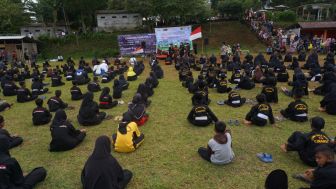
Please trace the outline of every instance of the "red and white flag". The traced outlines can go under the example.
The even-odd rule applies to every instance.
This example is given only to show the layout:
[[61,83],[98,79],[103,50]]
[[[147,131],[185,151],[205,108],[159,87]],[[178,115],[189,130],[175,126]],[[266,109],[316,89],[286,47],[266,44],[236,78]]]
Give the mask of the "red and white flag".
[[190,36],[190,40],[192,41],[196,39],[202,38],[202,33],[201,26],[198,27],[192,32]]
[[135,49],[136,50],[131,53],[133,54],[139,54],[144,53],[144,49],[141,47],[139,47]]

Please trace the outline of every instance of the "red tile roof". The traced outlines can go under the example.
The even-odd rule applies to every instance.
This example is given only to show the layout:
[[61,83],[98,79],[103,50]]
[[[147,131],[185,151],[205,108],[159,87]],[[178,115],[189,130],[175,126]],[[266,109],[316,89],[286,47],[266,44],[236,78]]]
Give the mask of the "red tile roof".
[[298,23],[302,29],[334,29],[332,28],[336,29],[336,21],[332,21],[328,22],[300,22]]

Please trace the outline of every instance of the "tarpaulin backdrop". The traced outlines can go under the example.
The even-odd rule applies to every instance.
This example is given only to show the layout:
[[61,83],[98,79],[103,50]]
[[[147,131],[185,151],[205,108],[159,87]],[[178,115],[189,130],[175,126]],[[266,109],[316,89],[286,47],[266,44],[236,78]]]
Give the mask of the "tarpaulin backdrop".
[[142,42],[145,42],[146,46],[144,50],[144,53],[147,54],[155,53],[156,51],[156,37],[154,33],[150,34],[141,34],[123,35],[119,35],[118,38],[118,42],[121,56],[122,55],[129,55],[136,54],[137,49],[141,48],[142,46]]
[[189,43],[192,51],[192,42],[190,41],[191,27],[192,26],[181,26],[183,27],[179,27],[159,28],[155,28],[155,32],[157,44],[157,49],[166,51],[169,49],[169,45],[171,44],[179,46],[181,42],[182,43]]

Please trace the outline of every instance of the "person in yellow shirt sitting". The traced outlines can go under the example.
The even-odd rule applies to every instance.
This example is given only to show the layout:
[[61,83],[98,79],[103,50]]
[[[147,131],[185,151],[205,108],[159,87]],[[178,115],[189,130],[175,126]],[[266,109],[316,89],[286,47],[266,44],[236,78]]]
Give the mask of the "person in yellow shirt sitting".
[[136,123],[132,121],[132,118],[130,114],[126,112],[127,113],[124,113],[122,122],[120,123],[119,124],[118,128],[117,133],[112,135],[114,150],[117,152],[125,152],[125,153],[134,151],[141,145],[144,140],[144,136],[140,131]]
[[133,71],[133,67],[129,67],[127,73],[127,80],[130,81],[135,81],[137,78],[137,74]]

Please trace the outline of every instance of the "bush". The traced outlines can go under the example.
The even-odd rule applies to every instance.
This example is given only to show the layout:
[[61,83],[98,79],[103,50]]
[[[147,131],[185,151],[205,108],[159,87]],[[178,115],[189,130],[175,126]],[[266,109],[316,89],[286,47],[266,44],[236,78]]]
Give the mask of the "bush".
[[288,11],[276,12],[267,12],[266,15],[267,19],[271,20],[275,22],[296,22],[297,18],[297,16],[295,12],[290,10],[286,10]]
[[243,11],[243,5],[241,1],[235,0],[227,0],[225,1],[220,1],[218,5],[218,9],[219,13],[223,16],[226,15],[233,17],[234,16],[238,18],[240,17]]

